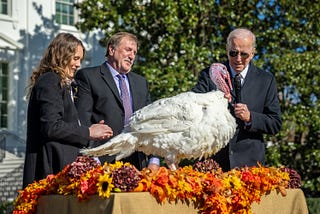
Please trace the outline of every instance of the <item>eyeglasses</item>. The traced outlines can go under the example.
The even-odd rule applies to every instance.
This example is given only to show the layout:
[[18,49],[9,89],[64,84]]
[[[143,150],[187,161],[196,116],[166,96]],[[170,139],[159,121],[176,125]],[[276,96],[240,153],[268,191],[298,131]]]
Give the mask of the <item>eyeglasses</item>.
[[234,57],[238,56],[240,53],[240,55],[242,59],[246,59],[251,55],[249,53],[236,51],[235,50],[231,50],[230,52],[229,50],[229,56]]

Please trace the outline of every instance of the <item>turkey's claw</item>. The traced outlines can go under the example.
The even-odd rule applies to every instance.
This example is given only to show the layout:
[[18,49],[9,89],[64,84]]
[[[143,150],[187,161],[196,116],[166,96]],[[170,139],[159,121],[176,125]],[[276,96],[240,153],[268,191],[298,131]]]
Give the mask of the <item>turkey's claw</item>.
[[169,164],[167,164],[169,169],[173,170],[177,170],[177,168],[175,164],[173,163]]

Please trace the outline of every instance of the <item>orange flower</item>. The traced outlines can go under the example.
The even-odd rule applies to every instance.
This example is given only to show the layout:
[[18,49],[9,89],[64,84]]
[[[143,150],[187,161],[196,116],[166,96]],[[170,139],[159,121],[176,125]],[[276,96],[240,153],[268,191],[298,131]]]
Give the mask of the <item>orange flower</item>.
[[[234,169],[224,173],[220,170],[212,170],[209,172],[200,172],[193,169],[192,166],[186,166],[173,171],[161,166],[157,173],[145,169],[138,173],[140,180],[137,187],[131,191],[137,192],[148,191],[154,196],[160,204],[166,201],[183,201],[188,202],[192,201],[201,213],[207,214],[218,213],[251,213],[250,207],[253,202],[259,202],[262,195],[266,194],[273,190],[280,191],[284,196],[290,180],[289,173],[274,167],[264,167],[260,165],[256,167],[246,167],[238,169]],[[77,195],[78,200],[81,201],[88,199],[90,195],[97,194],[101,197],[109,197],[111,191],[117,191],[113,184],[112,174],[122,167],[132,165],[118,161],[114,164],[106,164],[103,166],[97,166],[81,171],[69,171],[78,164],[66,166],[62,171],[55,175],[50,175],[46,178],[28,185],[24,190],[19,191],[19,194],[15,201],[15,205],[14,214],[23,213],[27,214],[35,212],[39,196],[47,194]],[[70,176],[75,174],[78,176]]]
[[152,184],[151,184],[150,190],[150,194],[154,196],[159,203],[161,203],[166,199],[166,195],[164,190],[162,190],[164,189],[156,185]]
[[144,179],[141,179],[138,185],[133,191],[134,192],[144,192],[148,191],[150,187],[150,183],[147,179],[143,178]]

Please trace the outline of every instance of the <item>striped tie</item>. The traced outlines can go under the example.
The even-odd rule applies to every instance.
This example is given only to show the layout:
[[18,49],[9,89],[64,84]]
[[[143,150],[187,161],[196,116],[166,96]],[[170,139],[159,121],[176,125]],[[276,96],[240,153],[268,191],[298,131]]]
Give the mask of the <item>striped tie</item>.
[[125,116],[124,125],[127,125],[132,114],[132,108],[131,101],[127,86],[125,79],[125,76],[118,74],[117,76],[119,80],[119,85],[121,93],[121,97],[125,113]]
[[237,102],[235,103],[241,103],[241,84],[242,86],[241,78],[241,74],[236,74],[234,80],[234,85],[236,97],[235,101]]

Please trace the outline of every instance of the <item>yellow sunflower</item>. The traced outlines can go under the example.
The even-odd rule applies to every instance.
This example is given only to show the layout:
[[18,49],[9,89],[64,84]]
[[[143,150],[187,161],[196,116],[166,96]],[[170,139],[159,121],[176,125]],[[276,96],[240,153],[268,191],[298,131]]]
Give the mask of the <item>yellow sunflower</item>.
[[114,185],[112,183],[112,177],[109,176],[109,174],[104,174],[100,176],[97,184],[98,188],[98,193],[100,197],[109,198],[111,192],[114,187]]

